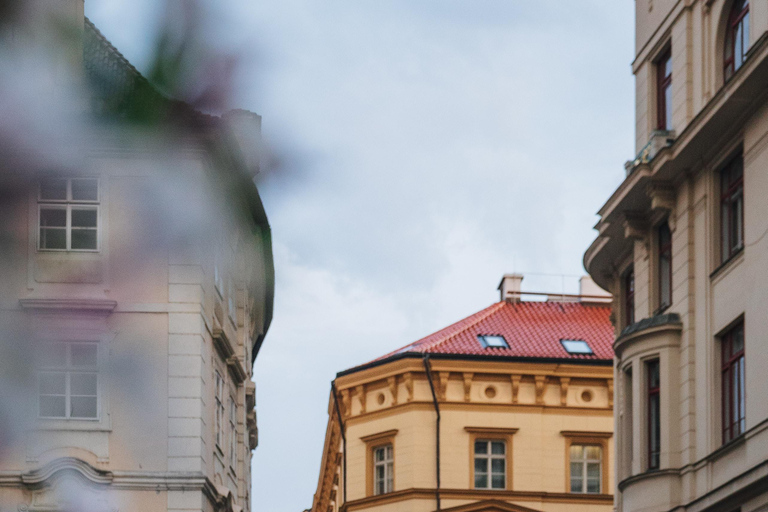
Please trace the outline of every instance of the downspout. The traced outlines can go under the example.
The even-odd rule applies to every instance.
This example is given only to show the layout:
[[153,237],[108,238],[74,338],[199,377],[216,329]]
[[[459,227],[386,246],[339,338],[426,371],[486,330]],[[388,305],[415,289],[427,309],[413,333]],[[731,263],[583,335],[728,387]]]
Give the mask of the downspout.
[[332,381],[332,390],[335,408],[340,427],[340,431],[342,439],[342,446],[343,454],[342,467],[343,479],[342,483],[343,487],[343,504],[345,505],[347,501],[347,450],[345,428],[337,396],[337,390],[335,386],[335,381]]
[[423,361],[428,380],[433,398],[433,402],[436,414],[436,510],[441,511],[440,484],[440,419],[441,419],[438,401],[432,377],[431,365],[429,361],[429,355],[424,353]]

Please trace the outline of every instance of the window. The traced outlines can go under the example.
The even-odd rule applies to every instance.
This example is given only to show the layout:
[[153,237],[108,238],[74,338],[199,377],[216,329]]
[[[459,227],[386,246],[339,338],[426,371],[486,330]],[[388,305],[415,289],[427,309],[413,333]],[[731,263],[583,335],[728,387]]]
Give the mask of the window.
[[498,440],[485,440],[479,439],[474,442],[474,487],[477,489],[506,489],[506,445],[504,441]]
[[658,60],[656,64],[657,84],[657,129],[662,130],[672,130],[672,69],[671,48],[666,50]]
[[229,399],[229,459],[230,467],[235,468],[237,461],[237,441],[236,418],[237,409],[235,400],[231,397]]
[[625,369],[624,376],[623,403],[624,407],[623,411],[623,418],[624,426],[623,431],[624,437],[620,440],[623,444],[623,452],[626,459],[623,461],[624,473],[625,478],[632,474],[632,461],[634,457],[633,426],[634,421],[633,398],[633,371],[631,365]]
[[234,321],[236,320],[237,289],[236,288],[234,279],[231,275],[228,280],[228,290],[227,294],[228,312],[229,317]]
[[378,495],[392,492],[394,489],[393,483],[394,479],[393,448],[392,444],[387,444],[374,448],[374,494]]
[[746,0],[735,0],[732,6],[730,14],[727,22],[724,45],[724,78],[727,82],[741,66],[744,63],[749,46],[749,2]]
[[721,262],[725,262],[737,253],[743,246],[743,213],[744,207],[743,184],[743,159],[740,155],[726,165],[720,173],[721,191],[721,220]]
[[635,322],[635,293],[634,270],[632,265],[625,273],[623,278],[624,306],[624,317],[625,321],[624,323],[625,327],[631,325]]
[[98,249],[98,227],[99,207],[98,180],[93,178],[44,178],[40,183],[38,199],[38,249],[43,250],[80,251],[94,251]]
[[509,347],[504,337],[499,335],[479,335],[478,339],[484,348],[509,348]]
[[570,459],[570,493],[601,493],[602,468],[602,446],[572,444],[569,451]]
[[43,345],[38,376],[38,415],[42,418],[98,419],[98,348],[95,342],[55,342]]
[[672,247],[671,232],[667,221],[660,225],[657,231],[658,251],[658,274],[659,296],[659,312],[670,306],[672,302]]
[[726,443],[742,434],[745,430],[745,388],[744,323],[740,322],[721,337],[722,361],[722,409],[723,443]]
[[561,339],[560,341],[565,350],[570,354],[576,354],[589,355],[594,353],[591,348],[586,341],[582,340],[575,340]]
[[220,448],[224,446],[223,439],[223,425],[225,416],[223,399],[224,395],[224,381],[222,376],[217,369],[215,372],[215,435],[216,445]]
[[647,441],[648,443],[648,469],[658,469],[660,462],[660,374],[659,360],[654,360],[646,363],[647,385],[647,407],[648,429]]

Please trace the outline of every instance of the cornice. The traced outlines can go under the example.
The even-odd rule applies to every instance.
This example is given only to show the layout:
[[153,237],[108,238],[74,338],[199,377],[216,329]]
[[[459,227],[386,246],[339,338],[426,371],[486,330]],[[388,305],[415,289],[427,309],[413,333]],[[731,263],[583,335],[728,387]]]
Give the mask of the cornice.
[[367,443],[380,440],[381,439],[389,438],[395,436],[398,432],[398,428],[390,430],[365,436],[359,438],[362,442]]
[[667,313],[669,314],[656,315],[652,317],[643,319],[625,328],[614,343],[614,351],[619,359],[625,349],[629,346],[634,344],[640,340],[656,335],[667,333],[679,334],[682,330],[682,322],[680,316],[676,313]]
[[112,313],[117,306],[117,302],[112,300],[96,299],[20,299],[19,304],[23,310],[39,312],[54,313],[84,313],[108,315]]
[[476,427],[468,426],[463,429],[468,433],[483,434],[492,434],[509,435],[513,435],[520,430],[517,428],[506,428],[484,427]]

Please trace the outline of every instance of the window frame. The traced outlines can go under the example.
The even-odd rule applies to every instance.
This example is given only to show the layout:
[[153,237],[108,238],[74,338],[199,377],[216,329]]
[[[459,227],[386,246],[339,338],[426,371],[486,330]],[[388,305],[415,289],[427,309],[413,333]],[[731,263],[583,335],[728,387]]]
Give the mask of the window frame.
[[[749,16],[750,6],[749,0],[744,1],[741,11],[737,9],[742,0],[735,0],[731,5],[726,23],[723,42],[723,80],[726,84],[731,79],[747,60],[747,56],[750,46],[749,36],[750,24]],[[741,36],[741,48],[740,63],[736,67],[737,43],[737,35]],[[728,53],[730,50],[730,57]]]
[[[730,159],[718,172],[720,192],[720,209],[719,213],[720,235],[720,265],[724,264],[739,253],[744,248],[744,173],[743,156],[740,151],[739,154]],[[734,216],[733,207],[738,204],[738,214]],[[738,177],[734,179],[735,169],[738,169]],[[738,236],[738,240],[734,239],[735,231]]]
[[[661,375],[660,358],[654,358],[644,361],[645,370],[646,418],[646,466],[647,470],[658,470],[660,466],[661,442]],[[655,366],[658,377],[658,382],[655,386],[652,377],[652,370]],[[656,442],[654,446],[654,437]],[[654,424],[654,416],[656,420]]]
[[225,419],[224,404],[224,389],[225,383],[223,375],[218,369],[214,369],[214,405],[215,409],[214,432],[215,446],[223,457],[224,439],[224,423]]
[[[36,416],[38,420],[49,421],[71,421],[98,422],[102,420],[100,365],[101,351],[97,340],[66,339],[62,340],[48,340],[40,343],[39,349],[44,350],[55,344],[65,345],[65,366],[49,366],[37,364],[35,370],[37,388],[36,393]],[[71,392],[71,378],[72,374],[94,374],[96,379],[96,395],[76,395],[80,397],[94,397],[96,402],[96,413],[95,417],[71,416],[71,400],[73,396]],[[42,416],[40,408],[42,395],[40,387],[42,374],[64,374],[65,382],[64,398],[65,396],[64,416]],[[72,345],[92,345],[96,350],[96,361],[94,366],[73,366],[72,361]],[[48,393],[44,396],[63,396],[61,395]]]
[[[672,114],[672,105],[670,100],[668,103],[667,92],[671,93],[672,81],[672,57],[671,46],[667,46],[661,53],[655,62],[656,76],[656,106],[657,110],[656,115],[656,129],[666,131],[671,130]],[[669,74],[666,73],[667,65],[669,65]]]
[[237,404],[234,398],[230,394],[229,399],[228,429],[229,433],[228,462],[229,466],[233,473],[236,473],[237,463]]
[[[373,467],[373,496],[388,494],[394,491],[394,445],[390,442],[380,444],[372,447]],[[378,470],[381,466],[383,469],[383,477],[379,480]],[[377,460],[377,453],[383,450],[383,456],[382,460]],[[380,483],[383,488],[379,490]],[[391,472],[391,478],[387,474]]]
[[[465,431],[469,434],[468,464],[469,470],[469,477],[468,488],[473,490],[490,492],[509,491],[513,490],[513,436],[519,430],[515,428],[470,427],[469,427],[465,427]],[[474,450],[476,441],[502,441],[505,445],[505,486],[503,489],[495,488],[479,488],[475,487],[475,454]]]
[[[395,440],[398,430],[394,429],[361,437],[360,440],[366,445],[366,496],[382,496],[395,491],[397,482],[396,477],[396,447]],[[376,493],[375,482],[375,450],[385,446],[391,446],[392,450],[392,458],[390,462],[392,469],[392,487],[391,491],[380,493]]]
[[[611,445],[610,441],[613,436],[613,432],[571,431],[561,431],[560,434],[565,438],[565,449],[564,453],[565,471],[564,489],[567,494],[575,494],[596,495],[611,494],[605,492],[610,486],[610,479],[611,468],[609,467],[610,459],[608,451]],[[570,487],[571,477],[570,465],[571,461],[570,456],[570,449],[572,445],[593,446],[599,446],[601,449],[601,460],[600,493],[578,493],[572,492]]]
[[[657,314],[662,312],[669,308],[673,302],[673,239],[671,230],[667,219],[656,227],[656,244],[657,248],[656,257],[656,268],[658,292],[657,294],[658,302]],[[668,262],[667,269],[668,274],[665,275],[662,263],[665,258]],[[668,288],[668,297],[665,297],[663,292],[665,281]],[[663,243],[663,238],[665,231],[669,238],[667,243]]]
[[[602,494],[603,486],[603,449],[602,445],[590,444],[572,443],[569,448],[569,487],[568,492],[572,494]],[[588,469],[590,464],[598,464],[598,475],[597,480],[598,484],[598,488],[596,492],[589,491],[589,482]],[[581,486],[581,490],[577,491],[573,490],[574,477],[572,468],[575,463],[581,464],[582,473],[579,479]],[[586,449],[592,447],[599,449],[599,456],[593,460],[588,457]],[[572,451],[575,446],[581,448],[583,456],[574,460]]]
[[635,323],[635,281],[634,266],[632,263],[625,271],[622,276],[622,291],[623,293],[622,302],[624,309],[623,321],[624,327],[626,327]]
[[[745,360],[745,332],[743,316],[719,336],[721,357],[720,366],[721,420],[722,444],[724,445],[740,437],[746,430],[746,411]],[[734,369],[738,370],[738,384],[739,390],[735,404],[729,384],[733,384],[732,377]],[[741,338],[741,349],[733,353],[733,343],[735,338],[740,332]],[[738,410],[738,417],[734,423],[734,404]]]
[[[62,177],[48,176],[40,179],[37,184],[36,205],[37,216],[36,233],[36,251],[45,253],[52,252],[97,253],[101,251],[102,232],[101,225],[101,206],[102,196],[100,179],[92,176],[78,176]],[[46,229],[63,229],[65,233],[65,248],[51,248],[43,247],[42,226],[42,210],[65,210],[65,225],[61,227],[50,227]],[[72,181],[85,180],[94,181],[96,185],[96,200],[74,200],[72,192]],[[73,230],[93,230],[96,235],[96,247],[85,249],[72,249],[72,234]],[[43,182],[49,179],[66,181],[66,197],[62,199],[45,199],[42,194]],[[72,211],[96,211],[96,226],[92,228],[72,227],[72,215]]]

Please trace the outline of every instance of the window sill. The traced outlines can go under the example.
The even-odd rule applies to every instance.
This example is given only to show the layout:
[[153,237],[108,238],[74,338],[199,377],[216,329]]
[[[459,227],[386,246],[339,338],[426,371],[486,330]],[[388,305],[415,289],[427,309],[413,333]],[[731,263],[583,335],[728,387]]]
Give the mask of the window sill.
[[80,431],[103,432],[112,432],[111,426],[101,419],[75,419],[53,418],[37,418],[35,424],[36,430],[51,431]]
[[713,280],[721,275],[726,275],[728,272],[728,270],[736,266],[743,258],[744,250],[743,246],[735,252],[725,261],[716,267],[714,271],[709,276],[711,280]]

